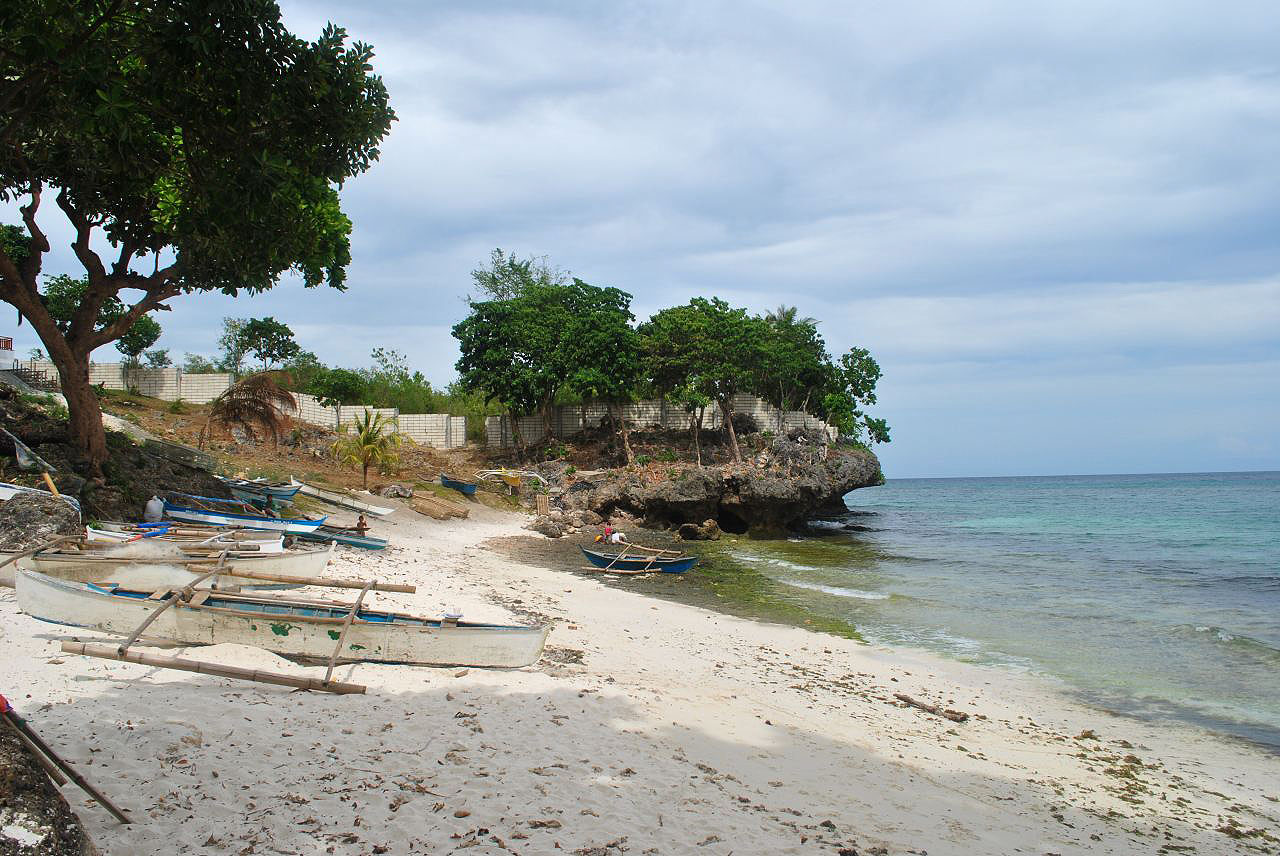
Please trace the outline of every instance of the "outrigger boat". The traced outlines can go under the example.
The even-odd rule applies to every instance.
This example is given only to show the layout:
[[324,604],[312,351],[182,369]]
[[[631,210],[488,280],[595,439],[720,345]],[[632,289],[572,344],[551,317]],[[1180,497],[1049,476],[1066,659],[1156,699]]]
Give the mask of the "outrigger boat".
[[439,476],[439,480],[444,487],[450,488],[456,490],[466,496],[474,496],[478,486],[472,482],[454,479],[442,471]]
[[380,517],[392,514],[395,509],[387,507],[378,506],[364,501],[348,493],[321,489],[298,481],[292,478],[289,484],[298,486],[298,492],[304,495],[332,505]]
[[224,549],[262,553],[280,553],[284,551],[283,533],[275,534],[254,530],[242,530],[217,527],[198,527],[174,523],[144,524],[100,523],[95,526],[86,526],[86,539],[88,543],[98,544],[117,545],[142,541],[175,544],[195,548]]
[[[166,566],[189,567],[210,566],[224,551],[218,547],[195,549],[178,547],[182,554],[178,557],[156,557],[133,555],[112,555],[110,551],[64,549],[40,550],[24,560],[25,566],[57,578],[84,581],[93,581],[111,578],[116,569],[144,566]],[[248,551],[226,551],[225,576],[232,577],[241,571],[263,573],[289,578],[318,577],[329,564],[334,548],[332,544],[327,548],[304,550],[289,550],[278,553],[259,553]],[[252,579],[229,580],[227,584],[253,585]]]
[[60,580],[26,569],[17,573],[17,600],[22,612],[44,621],[114,633],[133,633],[117,650],[122,651],[142,636],[182,645],[237,643],[258,647],[280,655],[311,661],[328,661],[330,665],[365,661],[413,664],[514,668],[530,665],[540,657],[550,626],[513,626],[465,623],[452,616],[430,619],[399,613],[366,609],[361,606],[366,591],[380,587],[403,591],[408,588],[365,583],[355,604],[324,600],[287,599],[247,593],[227,593],[189,587],[181,589],[133,590],[114,583],[83,583]]
[[685,573],[695,566],[699,558],[695,556],[687,556],[675,551],[658,550],[623,543],[621,552],[612,554],[581,548],[587,559],[594,567],[589,569],[621,574],[639,574],[655,572],[672,573]]
[[322,543],[329,542],[367,549],[385,549],[388,545],[388,539],[374,537],[363,533],[355,527],[343,527],[324,525],[314,532],[300,534],[296,536],[302,540]]
[[237,499],[256,504],[290,504],[301,486],[290,483],[273,483],[260,478],[251,480],[214,476],[228,488]]
[[176,493],[171,493],[163,499],[165,515],[175,520],[261,530],[278,531],[294,534],[314,531],[324,524],[327,518],[323,517],[315,519],[270,517],[251,504],[237,500],[231,500]]

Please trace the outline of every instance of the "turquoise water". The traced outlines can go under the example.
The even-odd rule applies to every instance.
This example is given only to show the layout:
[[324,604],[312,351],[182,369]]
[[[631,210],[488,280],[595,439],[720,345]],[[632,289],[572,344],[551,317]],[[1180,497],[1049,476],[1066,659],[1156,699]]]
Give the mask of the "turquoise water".
[[730,557],[768,576],[784,598],[814,613],[851,622],[869,641],[920,646],[968,661],[999,664],[1058,677],[1092,703],[1127,714],[1188,721],[1280,748],[1280,473],[890,480],[884,487],[856,491],[847,497],[848,514],[816,522],[808,536],[781,541],[737,541],[725,547]]

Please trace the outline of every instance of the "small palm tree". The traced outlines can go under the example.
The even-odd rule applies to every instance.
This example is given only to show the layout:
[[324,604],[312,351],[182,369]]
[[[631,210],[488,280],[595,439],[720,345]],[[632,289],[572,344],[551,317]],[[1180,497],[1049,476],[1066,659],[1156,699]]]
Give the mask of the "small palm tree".
[[298,412],[297,401],[291,393],[280,385],[273,373],[265,372],[248,376],[235,383],[214,399],[199,438],[199,445],[202,449],[213,425],[229,430],[235,425],[252,435],[256,426],[271,436],[278,445],[280,431],[286,426],[288,416]]
[[339,462],[361,466],[363,487],[367,490],[368,484],[367,474],[372,465],[382,469],[394,465],[397,460],[397,452],[403,441],[403,436],[395,431],[392,421],[381,413],[373,413],[366,408],[362,417],[358,415],[354,421],[354,432],[348,432],[344,425],[343,434],[332,444],[332,453]]

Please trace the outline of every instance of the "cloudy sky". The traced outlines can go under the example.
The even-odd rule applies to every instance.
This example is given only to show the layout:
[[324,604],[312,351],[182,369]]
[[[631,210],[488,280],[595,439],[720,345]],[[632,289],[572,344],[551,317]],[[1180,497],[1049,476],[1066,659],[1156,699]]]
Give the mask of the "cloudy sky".
[[[283,3],[287,25],[311,38],[331,19],[373,46],[399,116],[376,167],[343,191],[355,228],[349,293],[316,293],[289,283],[258,299],[186,298],[160,318],[170,350],[213,353],[218,318],[269,314],[291,323],[303,345],[330,363],[366,364],[372,346],[398,347],[435,383],[451,380],[456,353],[448,329],[463,316],[470,272],[497,245],[522,255],[543,255],[587,281],[632,292],[638,317],[697,295],[717,295],[760,312],[785,302],[816,318],[833,350],[869,346],[884,368],[878,412],[891,422],[894,440],[880,452],[889,477],[1280,469],[1280,12],[1273,2],[1009,2],[391,3],[292,2]],[[46,270],[74,269],[62,250]]]

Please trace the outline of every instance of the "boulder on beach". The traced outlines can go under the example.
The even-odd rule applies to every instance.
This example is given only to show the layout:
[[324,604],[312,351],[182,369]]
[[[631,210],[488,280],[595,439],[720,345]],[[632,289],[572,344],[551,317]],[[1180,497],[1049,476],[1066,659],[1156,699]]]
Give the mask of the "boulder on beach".
[[681,524],[677,530],[677,534],[680,539],[688,541],[701,540],[719,540],[722,533],[720,527],[714,519],[707,519],[701,524],[689,523]]
[[563,524],[552,519],[551,517],[543,515],[538,517],[527,526],[528,529],[551,538],[558,538],[565,534],[565,528]]

